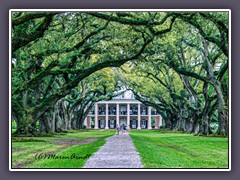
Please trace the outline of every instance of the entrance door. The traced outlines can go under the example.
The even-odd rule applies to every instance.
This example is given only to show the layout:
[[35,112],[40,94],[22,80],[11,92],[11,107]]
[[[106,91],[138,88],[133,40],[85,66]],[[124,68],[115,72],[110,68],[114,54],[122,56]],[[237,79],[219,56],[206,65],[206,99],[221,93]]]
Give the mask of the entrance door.
[[142,129],[146,129],[147,127],[147,120],[141,120],[141,127]]
[[122,124],[127,125],[127,120],[123,118],[124,119],[120,119],[120,122],[119,120],[120,123],[120,127]]
[[117,120],[110,120],[110,124],[109,122],[110,126],[110,128],[113,129],[115,128],[115,121]]
[[99,120],[99,128],[104,129],[105,127],[105,120]]
[[136,129],[137,127],[137,120],[132,120],[131,123],[131,128]]

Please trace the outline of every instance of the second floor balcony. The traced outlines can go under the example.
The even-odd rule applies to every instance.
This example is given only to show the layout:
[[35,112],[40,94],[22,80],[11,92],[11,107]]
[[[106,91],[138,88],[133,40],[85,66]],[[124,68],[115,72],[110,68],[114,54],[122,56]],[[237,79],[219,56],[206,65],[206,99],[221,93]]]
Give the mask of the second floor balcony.
[[125,110],[120,110],[119,115],[127,115],[127,111]]
[[98,115],[106,115],[106,111],[99,110],[98,113]]
[[[129,113],[131,115],[138,115],[138,111],[136,110],[130,110]],[[108,115],[116,115],[116,110],[110,110],[109,112],[108,110]],[[125,110],[120,110],[119,113],[119,115],[127,115],[127,111]],[[140,110],[140,115],[148,115],[148,111],[143,111],[145,110],[141,111]],[[98,111],[98,115],[106,115],[106,111]],[[156,111],[152,110],[151,113],[151,115],[158,115],[158,113]],[[95,115],[95,111],[91,111],[90,109],[89,114],[90,115]]]
[[157,115],[157,111],[156,110],[152,110],[151,113],[151,115]]
[[108,113],[110,115],[116,115],[116,110],[109,110]]

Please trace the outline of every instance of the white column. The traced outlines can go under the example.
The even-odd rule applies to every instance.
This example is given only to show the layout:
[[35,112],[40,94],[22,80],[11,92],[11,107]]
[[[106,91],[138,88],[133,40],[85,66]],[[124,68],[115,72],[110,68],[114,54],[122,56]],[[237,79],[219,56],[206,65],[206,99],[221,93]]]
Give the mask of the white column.
[[106,125],[105,129],[109,129],[108,124],[108,119],[109,121],[108,114],[108,104],[106,104],[106,116],[105,121],[106,119]]
[[148,129],[152,129],[151,122],[151,108],[152,107],[148,106]]
[[95,104],[95,125],[94,129],[98,129],[98,106],[96,102]]
[[127,107],[127,127],[130,126],[130,104],[128,102]]
[[162,116],[160,114],[159,117],[159,126],[162,126],[163,124],[162,120]]
[[159,116],[155,116],[155,129],[159,129]]
[[87,128],[87,117],[89,116],[86,116],[85,120],[84,118],[84,124]]
[[138,104],[138,125],[137,129],[141,129],[140,124],[140,118],[141,120],[140,111],[140,104]]
[[91,117],[89,116],[87,116],[87,123],[86,121],[87,125],[86,124],[88,130],[89,129],[91,128]]
[[[85,125],[87,128],[87,119],[88,115],[87,115],[84,120],[83,125]],[[84,113],[86,111],[87,107],[85,107],[84,109]]]
[[116,125],[117,125],[121,126],[119,124],[119,103],[117,103],[116,106],[116,122],[117,120]]

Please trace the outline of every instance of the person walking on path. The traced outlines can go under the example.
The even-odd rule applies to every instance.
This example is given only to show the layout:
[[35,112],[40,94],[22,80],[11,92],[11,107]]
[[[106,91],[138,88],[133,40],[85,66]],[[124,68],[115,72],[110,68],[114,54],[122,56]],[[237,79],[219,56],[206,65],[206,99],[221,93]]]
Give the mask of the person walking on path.
[[118,124],[117,123],[116,130],[116,135],[119,135],[120,128]]
[[125,133],[127,130],[127,126],[123,125],[124,131]]
[[120,128],[123,135],[124,131],[124,124],[122,124]]

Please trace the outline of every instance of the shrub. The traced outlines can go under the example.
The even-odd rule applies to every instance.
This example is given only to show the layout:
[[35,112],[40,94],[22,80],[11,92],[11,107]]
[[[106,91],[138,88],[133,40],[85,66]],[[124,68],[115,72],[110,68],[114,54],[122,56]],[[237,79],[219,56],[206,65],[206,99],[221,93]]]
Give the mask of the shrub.
[[53,137],[54,135],[54,133],[49,133],[43,132],[39,133],[41,132],[36,132],[34,135],[34,136],[39,137]]
[[211,123],[210,126],[211,131],[214,133],[216,133],[218,129],[218,124],[216,123]]
[[13,137],[12,142],[47,142],[45,140],[41,139],[25,138],[14,138]]
[[12,129],[16,129],[17,127],[17,125],[15,121],[13,122],[12,123]]
[[161,125],[159,129],[165,130],[166,129],[164,125],[162,125],[162,127]]
[[36,129],[39,130],[40,126],[40,124],[38,120],[36,123]]

